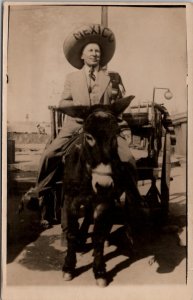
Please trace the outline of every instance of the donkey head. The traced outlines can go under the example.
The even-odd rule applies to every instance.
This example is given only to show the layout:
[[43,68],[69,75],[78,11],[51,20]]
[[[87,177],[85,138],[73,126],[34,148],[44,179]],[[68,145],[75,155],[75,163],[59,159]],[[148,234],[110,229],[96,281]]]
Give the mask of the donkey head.
[[130,96],[125,98],[121,99],[114,103],[110,105],[96,105],[89,107],[86,106],[70,107],[63,109],[64,112],[72,117],[83,118],[84,139],[83,146],[83,155],[87,168],[90,172],[92,176],[92,186],[95,193],[102,191],[112,188],[114,184],[113,180],[112,167],[113,161],[118,160],[117,147],[117,136],[120,130],[118,122],[120,114],[128,107],[134,96]]

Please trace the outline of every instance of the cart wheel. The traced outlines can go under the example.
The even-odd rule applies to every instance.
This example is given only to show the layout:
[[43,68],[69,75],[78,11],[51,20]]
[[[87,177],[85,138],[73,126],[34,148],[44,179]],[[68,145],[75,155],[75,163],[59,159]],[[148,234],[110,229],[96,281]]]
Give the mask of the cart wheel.
[[167,220],[169,209],[169,199],[170,183],[171,163],[171,145],[170,134],[166,133],[165,137],[163,155],[162,167],[161,182],[161,206],[164,220]]

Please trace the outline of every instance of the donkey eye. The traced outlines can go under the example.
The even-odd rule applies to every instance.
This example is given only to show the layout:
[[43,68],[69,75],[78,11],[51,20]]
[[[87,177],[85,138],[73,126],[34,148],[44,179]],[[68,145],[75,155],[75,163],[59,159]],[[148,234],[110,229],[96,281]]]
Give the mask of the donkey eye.
[[86,141],[92,148],[94,146],[96,142],[94,138],[91,134],[86,133],[85,136]]

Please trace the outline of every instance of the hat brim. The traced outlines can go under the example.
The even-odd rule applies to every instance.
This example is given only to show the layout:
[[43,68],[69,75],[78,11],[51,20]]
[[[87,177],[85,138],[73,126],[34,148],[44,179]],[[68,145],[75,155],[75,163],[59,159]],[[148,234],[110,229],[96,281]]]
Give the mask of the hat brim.
[[116,44],[114,35],[112,31],[108,28],[102,26],[98,24],[93,25],[85,25],[78,29],[73,31],[68,37],[65,41],[63,47],[64,53],[69,63],[75,68],[80,69],[83,67],[84,63],[81,57],[83,49],[87,44],[92,43],[97,43],[100,47],[101,51],[101,55],[100,66],[102,67],[106,65],[110,61],[113,56],[115,49]]

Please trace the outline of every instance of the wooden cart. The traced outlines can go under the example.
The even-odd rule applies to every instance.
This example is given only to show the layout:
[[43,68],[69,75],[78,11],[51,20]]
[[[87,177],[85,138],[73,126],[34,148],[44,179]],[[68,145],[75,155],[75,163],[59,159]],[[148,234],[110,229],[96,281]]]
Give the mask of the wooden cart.
[[167,217],[169,208],[169,195],[171,176],[171,156],[172,148],[175,144],[175,138],[172,123],[168,113],[164,106],[153,103],[148,103],[137,106],[132,106],[129,113],[125,114],[124,117],[131,129],[132,135],[137,136],[146,141],[146,145],[145,149],[147,152],[147,156],[138,160],[137,161],[138,176],[139,180],[151,180],[150,188],[145,196],[145,200],[149,207],[160,206],[164,217]]
[[[131,130],[132,137],[136,136],[146,141],[146,145],[145,149],[147,153],[146,157],[137,160],[138,177],[139,181],[150,180],[151,182],[149,190],[144,196],[145,202],[149,207],[153,207],[157,206],[161,209],[163,216],[167,218],[169,207],[169,195],[171,175],[171,144],[175,146],[175,138],[171,138],[173,133],[171,135],[171,126],[172,128],[171,120],[167,111],[163,105],[159,105],[153,102],[152,103],[148,103],[137,106],[131,106],[129,112],[123,114],[123,119],[126,120]],[[51,141],[56,137],[63,125],[66,116],[54,106],[49,106],[51,117]]]

